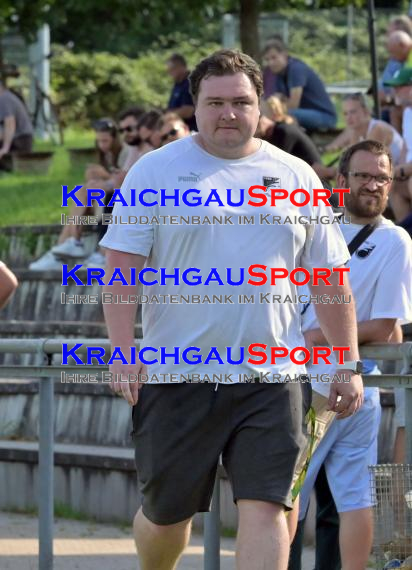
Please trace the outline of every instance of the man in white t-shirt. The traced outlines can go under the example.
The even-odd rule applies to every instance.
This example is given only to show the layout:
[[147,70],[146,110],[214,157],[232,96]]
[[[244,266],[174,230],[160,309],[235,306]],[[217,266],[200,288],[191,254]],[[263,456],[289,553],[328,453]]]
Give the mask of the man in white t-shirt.
[[[350,187],[351,194],[345,196],[345,217],[351,220],[350,225],[341,225],[347,245],[368,224],[376,224],[374,230],[358,247],[347,264],[350,269],[350,279],[356,306],[359,344],[389,342],[397,323],[412,322],[412,242],[406,231],[382,216],[387,204],[393,173],[392,159],[386,147],[376,141],[366,140],[349,147],[341,157],[337,182],[340,187]],[[380,418],[379,388],[366,388],[364,404],[356,415],[339,422],[333,421],[312,457],[300,497],[300,518],[305,517],[311,491],[321,464],[325,466],[326,474],[340,517],[340,547],[343,570],[362,570],[366,567],[372,544],[373,535],[370,486],[368,466],[377,462],[377,440]],[[328,376],[332,378],[337,364],[310,364],[307,372],[317,376],[317,381],[312,381],[312,386],[317,398],[318,406],[329,397]],[[326,339],[321,329],[313,306],[306,306],[303,315],[302,327],[308,347],[318,344],[324,345]],[[379,372],[374,361],[364,361],[364,373],[375,374]]]
[[[115,206],[114,215],[142,220],[139,224],[111,225],[101,244],[108,249],[108,275],[118,266],[126,276],[134,267],[145,285],[143,293],[166,301],[143,304],[143,337],[138,364],[115,362],[110,371],[122,375],[144,373],[147,363],[149,381],[141,388],[131,381],[112,382],[113,389],[133,405],[133,434],[142,504],[134,520],[134,534],[142,570],[173,570],[189,539],[191,520],[196,511],[208,511],[220,454],[229,477],[239,512],[237,567],[241,570],[256,570],[264,566],[279,570],[287,569],[289,539],[284,511],[292,507],[290,494],[294,469],[305,442],[304,418],[310,396],[309,383],[281,382],[287,374],[298,377],[306,368],[288,358],[270,360],[244,357],[251,344],[259,343],[277,353],[303,346],[298,304],[259,301],[260,295],[293,296],[300,289],[288,279],[278,279],[272,286],[262,278],[248,279],[247,268],[254,264],[283,269],[305,268],[312,276],[316,267],[341,268],[350,256],[336,224],[320,224],[309,220],[320,216],[332,223],[331,208],[322,202],[299,207],[286,200],[260,207],[248,200],[247,189],[254,185],[263,185],[269,194],[273,188],[314,190],[323,186],[311,168],[304,162],[254,137],[259,119],[259,100],[263,88],[260,67],[249,57],[233,50],[221,50],[200,62],[190,77],[199,133],[171,143],[142,157],[128,174],[121,189],[129,205],[136,194],[135,206]],[[352,304],[318,305],[318,315],[331,346],[349,347],[344,363],[353,370],[358,360],[355,313]],[[135,305],[103,305],[113,350],[118,346],[129,361],[134,340]],[[342,419],[356,412],[364,399],[360,374],[340,371],[349,381],[334,383],[332,407]],[[330,276],[330,284],[318,287],[324,294],[351,295],[346,273],[340,283],[340,270]],[[226,303],[172,301],[196,295],[203,298],[227,294]],[[117,295],[134,294],[136,287],[115,282],[104,290]],[[241,383],[242,373],[255,378],[268,373],[270,383],[259,382]],[[260,223],[260,216],[278,216],[282,224]],[[256,297],[254,304],[238,304],[238,294]],[[302,223],[287,223],[286,217],[307,216]],[[195,383],[216,376],[221,383]],[[256,220],[245,225],[245,215]]]

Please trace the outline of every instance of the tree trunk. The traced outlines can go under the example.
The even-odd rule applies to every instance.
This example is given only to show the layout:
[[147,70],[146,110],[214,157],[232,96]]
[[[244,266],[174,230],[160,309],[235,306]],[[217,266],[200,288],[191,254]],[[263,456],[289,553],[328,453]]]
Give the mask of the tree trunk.
[[2,44],[1,39],[2,41],[2,35],[0,35],[0,79],[5,85],[6,77],[4,72],[4,68],[3,53]]
[[240,39],[242,51],[253,57],[256,61],[260,61],[259,30],[258,24],[260,7],[259,6],[259,0],[240,0]]

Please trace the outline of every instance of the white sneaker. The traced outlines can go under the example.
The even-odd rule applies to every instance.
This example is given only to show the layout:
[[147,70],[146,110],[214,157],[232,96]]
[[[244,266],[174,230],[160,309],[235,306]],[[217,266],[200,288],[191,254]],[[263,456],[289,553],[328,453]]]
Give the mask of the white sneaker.
[[64,242],[53,247],[51,251],[56,257],[83,258],[86,256],[84,245],[82,242],[73,237],[70,237]]
[[93,253],[85,260],[84,265],[84,267],[89,268],[104,268],[106,264],[106,260],[105,255],[97,251]]
[[29,270],[36,271],[45,271],[58,270],[60,271],[62,267],[62,263],[58,261],[51,251],[48,251],[41,257],[37,260],[29,264]]

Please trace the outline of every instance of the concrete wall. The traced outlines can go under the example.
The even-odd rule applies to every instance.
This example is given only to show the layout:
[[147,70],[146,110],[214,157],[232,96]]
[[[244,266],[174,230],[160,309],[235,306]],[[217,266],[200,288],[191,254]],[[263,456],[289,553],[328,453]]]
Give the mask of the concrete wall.
[[[81,465],[85,458],[80,453],[75,456],[73,465],[63,464],[57,457],[54,472],[54,490],[55,502],[67,506],[76,513],[104,522],[130,523],[141,503],[137,488],[137,479],[132,460],[123,461],[123,468],[117,468],[110,459],[99,458],[100,465],[89,466]],[[12,460],[12,455],[6,453],[0,448],[0,510],[24,510],[38,508],[38,468],[33,454],[21,451],[17,460]],[[233,502],[229,482],[221,479],[221,523],[223,528],[235,530],[237,526],[237,512]],[[203,516],[199,514],[194,517],[194,526],[199,529],[203,527]]]

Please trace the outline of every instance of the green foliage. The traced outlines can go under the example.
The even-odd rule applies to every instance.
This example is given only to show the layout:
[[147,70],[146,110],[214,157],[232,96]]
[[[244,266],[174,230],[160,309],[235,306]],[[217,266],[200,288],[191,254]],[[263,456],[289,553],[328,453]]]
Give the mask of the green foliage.
[[[120,110],[132,104],[140,105],[146,108],[164,108],[167,104],[172,83],[165,71],[165,63],[172,50],[151,51],[134,60],[123,55],[115,55],[103,52],[88,54],[84,53],[76,54],[62,48],[55,48],[56,54],[52,61],[52,85],[55,99],[61,110],[61,116],[65,125],[79,124],[90,125],[90,121],[105,116],[116,117]],[[219,47],[217,44],[202,44],[196,40],[188,40],[179,42],[179,52],[186,56],[189,64],[192,65],[204,56]]]
[[[41,175],[22,173],[4,173],[0,178],[0,195],[7,195],[7,200],[2,200],[2,215],[0,226],[7,226],[24,224],[59,224],[61,214],[66,213],[61,207],[61,186],[66,183],[71,189],[77,184],[82,184],[84,180],[84,167],[73,167],[70,163],[67,148],[92,147],[94,138],[92,130],[80,132],[69,129],[66,133],[65,140],[65,147],[53,147],[46,143],[36,141],[35,150],[55,150],[52,164],[48,175]],[[0,251],[4,249],[8,250],[8,242],[0,238]],[[26,245],[30,248],[33,244],[29,241]]]
[[[304,11],[284,9],[278,11],[279,15],[288,19],[290,32],[289,43],[289,50],[291,54],[302,59],[317,71],[326,83],[335,83],[349,79],[371,81],[370,62],[370,51],[367,18],[367,13],[365,9],[355,9],[353,19],[353,48],[352,67],[349,78],[347,67],[347,38],[348,34],[347,19],[347,11],[343,9],[336,9]],[[387,55],[384,43],[384,31],[389,18],[392,14],[385,11],[378,11],[376,27],[378,58],[381,70],[386,61]]]
[[29,40],[33,40],[38,28],[47,21],[48,15],[50,10],[53,6],[55,0],[1,0],[0,5],[0,33],[4,33],[8,29],[12,27],[18,30],[23,36]]

